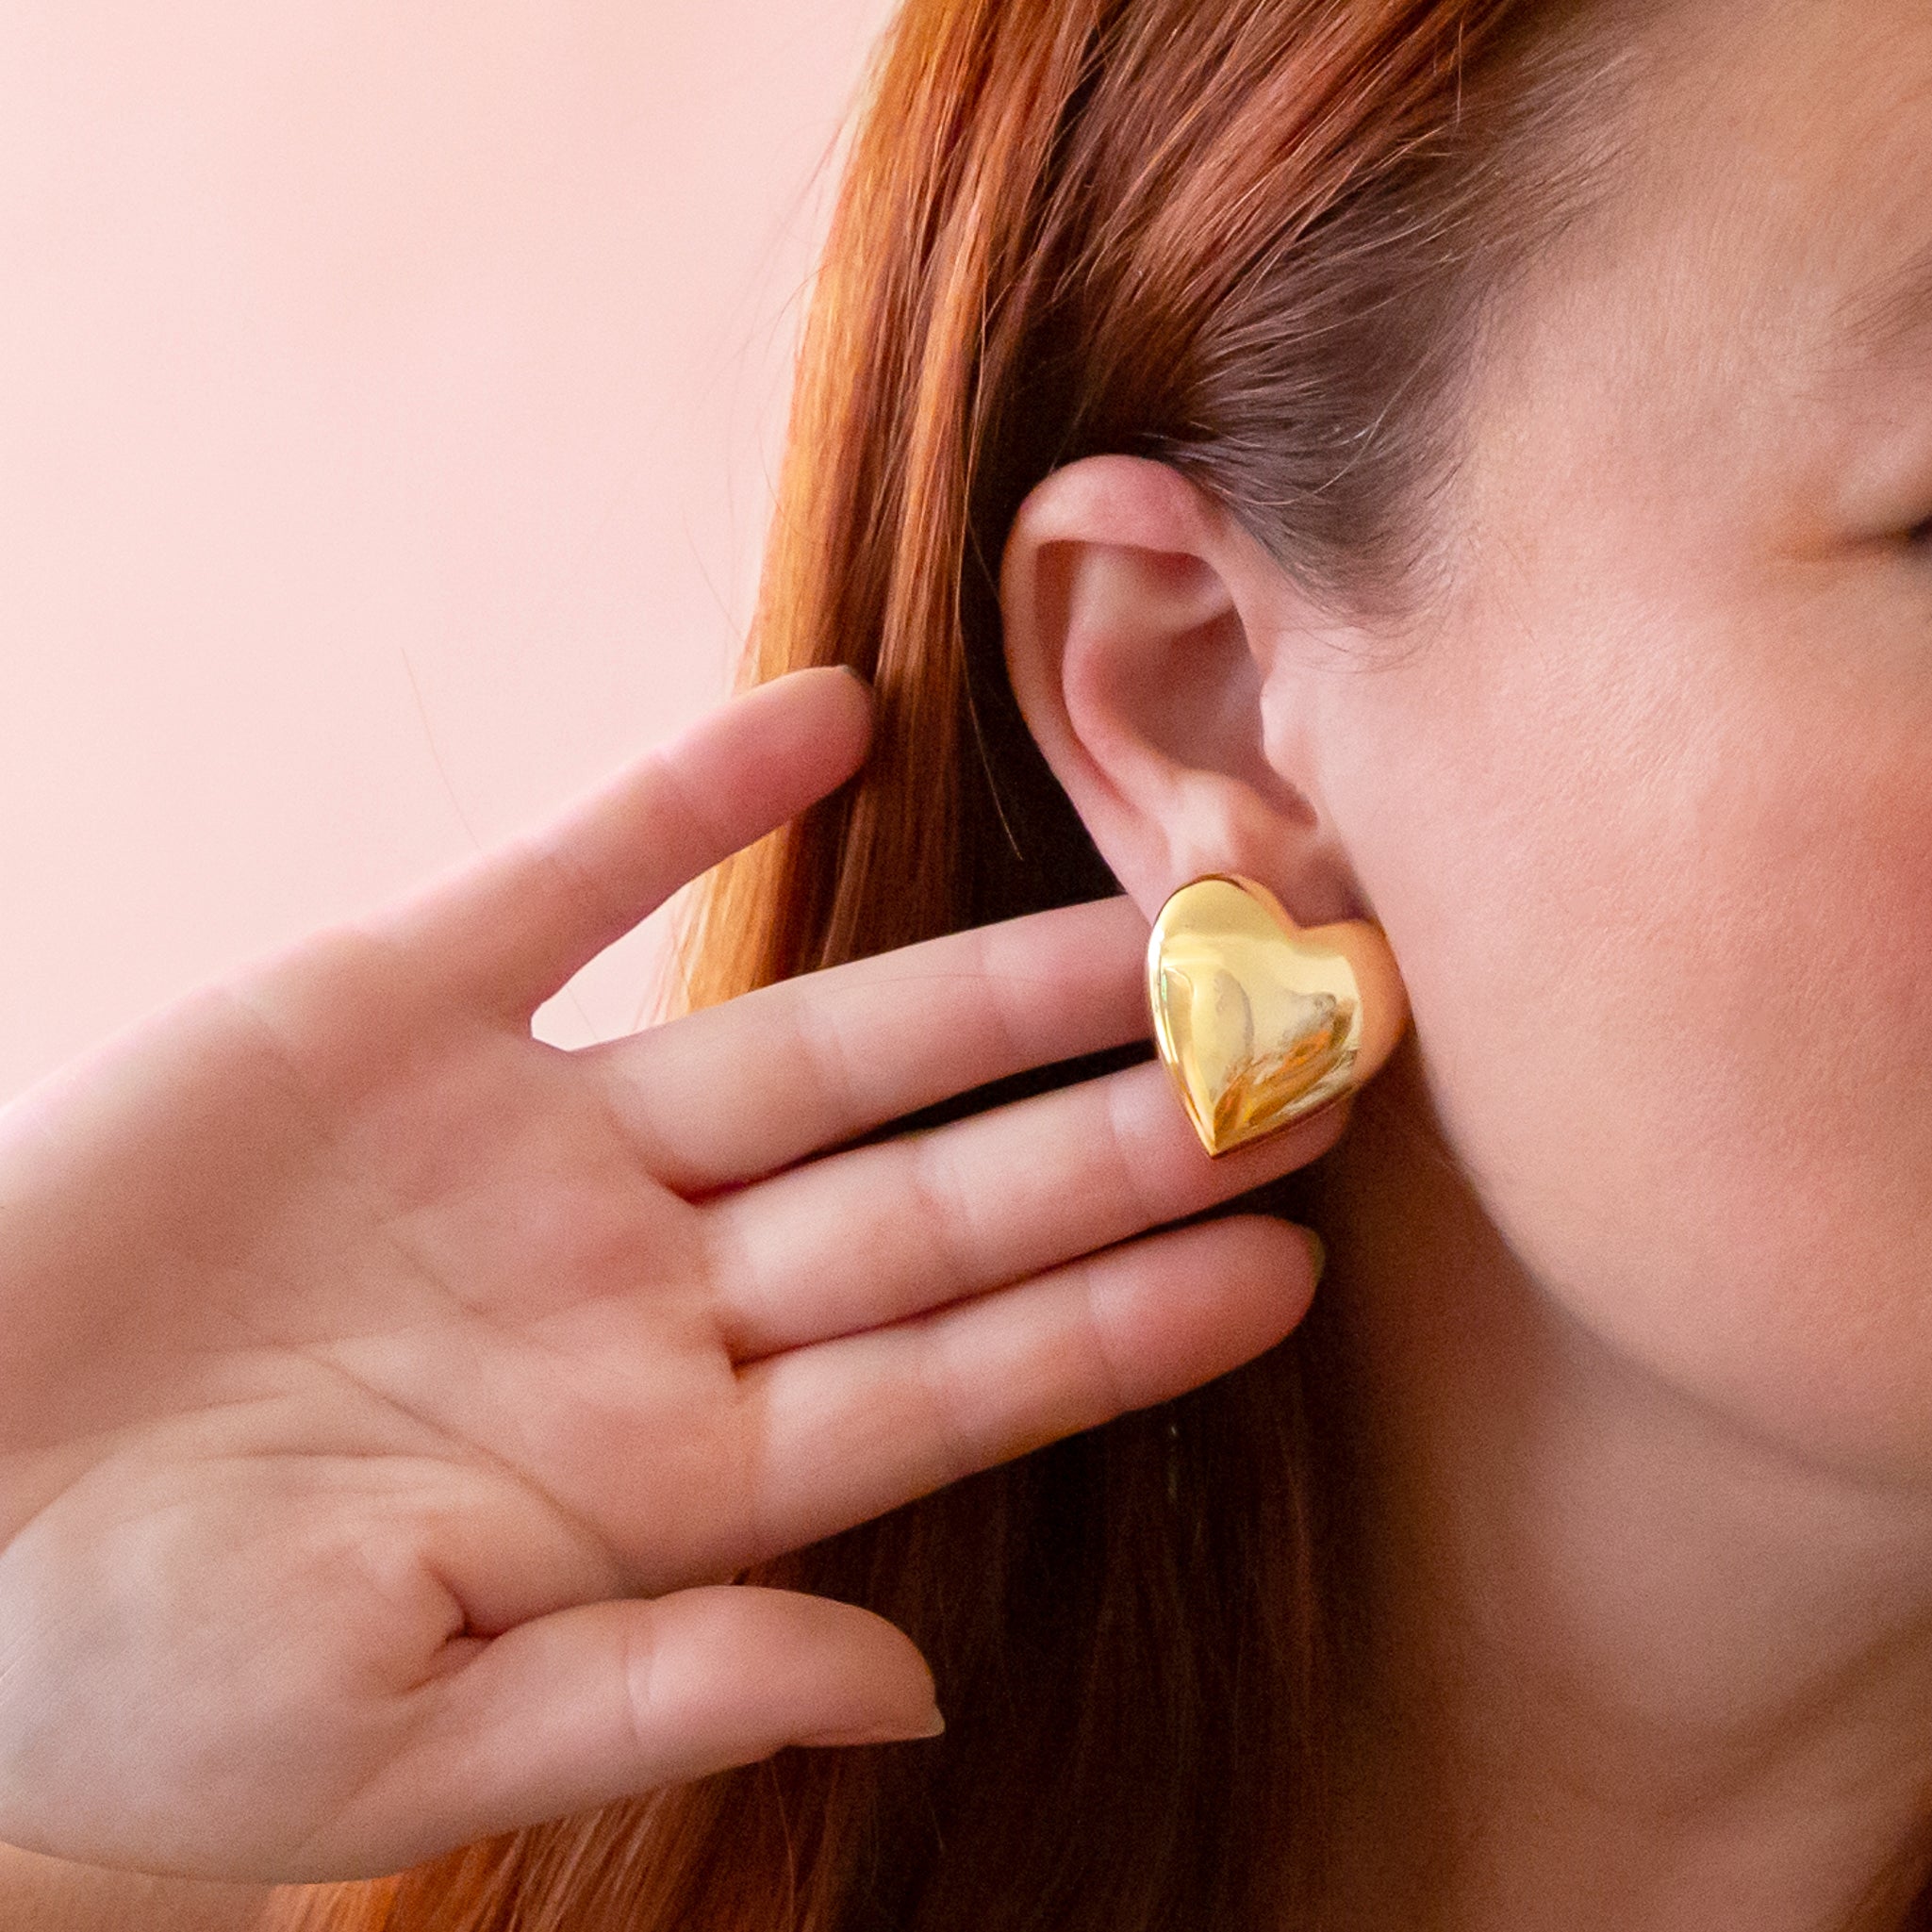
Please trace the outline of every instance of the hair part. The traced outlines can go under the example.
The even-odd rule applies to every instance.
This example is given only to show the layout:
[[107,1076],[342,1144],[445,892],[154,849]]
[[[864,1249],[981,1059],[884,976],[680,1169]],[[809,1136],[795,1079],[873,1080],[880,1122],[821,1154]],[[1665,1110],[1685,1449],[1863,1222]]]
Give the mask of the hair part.
[[[1496,303],[1608,181],[1637,7],[1562,0],[910,0],[881,50],[813,301],[745,683],[835,662],[869,676],[878,697],[874,751],[859,780],[712,874],[684,933],[687,1003],[702,1006],[782,978],[981,923],[1118,890],[1019,719],[1003,669],[996,578],[1003,538],[1025,494],[1057,466],[1115,451],[1167,461],[1229,509],[1301,584],[1337,608],[1389,616],[1441,588],[1462,388]],[[757,1579],[863,1603],[904,1627],[933,1661],[950,1728],[931,1744],[804,1753],[487,1841],[383,1882],[288,1891],[270,1923],[311,1932],[1190,1932],[1297,1920],[1320,1891],[1331,1741],[1350,1622],[1346,1446],[1320,1421],[1334,1377],[1319,1309],[1287,1344],[1205,1389],[988,1472],[752,1573]],[[926,1125],[1139,1057],[1135,1049],[1003,1081],[897,1126]],[[1232,1206],[1309,1206],[1306,1175]]]

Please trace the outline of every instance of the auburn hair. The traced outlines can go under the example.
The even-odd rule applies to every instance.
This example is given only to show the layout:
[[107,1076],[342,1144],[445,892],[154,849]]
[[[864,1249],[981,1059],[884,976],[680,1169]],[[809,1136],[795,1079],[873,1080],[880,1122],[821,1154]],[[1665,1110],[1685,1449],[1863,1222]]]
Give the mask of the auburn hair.
[[[1454,472],[1458,386],[1512,275],[1588,200],[1631,8],[1549,0],[907,0],[876,61],[812,303],[745,681],[842,662],[876,686],[874,751],[857,781],[712,874],[682,943],[690,1004],[966,927],[1118,890],[1022,725],[1004,674],[996,585],[1002,540],[1025,494],[1053,469],[1093,453],[1130,452],[1173,464],[1236,516],[1304,586],[1340,608],[1389,609],[1425,592],[1434,567],[1431,509]],[[1288,1343],[1207,1388],[972,1478],[755,1572],[756,1579],[864,1603],[907,1629],[933,1663],[950,1727],[932,1743],[803,1752],[475,1844],[388,1879],[279,1891],[268,1924],[301,1932],[1190,1932],[1305,1922],[1321,1879],[1330,1742],[1352,1617],[1344,1431],[1321,1426],[1336,1386],[1319,1310]],[[1062,1065],[927,1111],[921,1124],[1125,1062],[1118,1054]],[[1319,1167],[1268,1197],[1319,1226]]]

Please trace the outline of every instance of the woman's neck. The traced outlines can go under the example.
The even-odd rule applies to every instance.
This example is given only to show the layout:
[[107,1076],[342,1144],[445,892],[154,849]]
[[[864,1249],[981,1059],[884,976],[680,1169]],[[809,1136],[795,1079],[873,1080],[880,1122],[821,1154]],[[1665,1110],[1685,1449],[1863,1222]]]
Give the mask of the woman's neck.
[[1421,1086],[1406,1055],[1386,1093],[1371,1089],[1327,1172],[1323,1215],[1334,1260],[1323,1290],[1345,1359],[1348,1428],[1361,1460],[1359,1626],[1366,1634],[1347,1708],[1332,1925],[1693,1932],[1744,1925],[1756,1932],[1898,1932],[1932,1861],[1932,1498],[1819,1469],[1665,1388],[1578,1328],[1508,1252],[1442,1145],[1418,1148]]

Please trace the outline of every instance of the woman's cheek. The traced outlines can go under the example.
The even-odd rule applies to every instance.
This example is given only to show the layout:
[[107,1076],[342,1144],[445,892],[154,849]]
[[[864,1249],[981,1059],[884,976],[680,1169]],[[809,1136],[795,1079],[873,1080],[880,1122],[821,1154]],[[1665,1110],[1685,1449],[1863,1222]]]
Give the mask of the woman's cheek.
[[1731,669],[1721,690],[1685,671],[1677,685],[1690,715],[1621,772],[1584,758],[1589,779],[1521,831],[1495,921],[1526,956],[1515,969],[1493,936],[1429,956],[1412,999],[1438,1066],[1438,1105],[1494,1218],[1547,1293],[1620,1352],[1749,1427],[1821,1459],[1890,1475],[1932,1473],[1932,735],[1894,704],[1883,725],[1856,680],[1753,680],[1746,652],[1708,636],[1687,661]]
[[[1879,1461],[1915,1455],[1932,1412],[1932,1299],[1922,1293],[1932,1170],[1932,769],[1903,738],[1852,760],[1820,751],[1858,723],[1833,708],[1859,696],[1752,674],[1754,637],[1686,619],[1588,632],[1580,611],[1549,619],[1567,647],[1524,652],[1534,680],[1495,668],[1435,692],[1386,725],[1372,764],[1404,775],[1363,814],[1364,837],[1350,840],[1404,971],[1430,1095],[1450,1148],[1506,1240],[1544,1292],[1619,1352],[1751,1425]],[[1890,1359],[1874,1377],[1870,1356],[1888,1325]]]

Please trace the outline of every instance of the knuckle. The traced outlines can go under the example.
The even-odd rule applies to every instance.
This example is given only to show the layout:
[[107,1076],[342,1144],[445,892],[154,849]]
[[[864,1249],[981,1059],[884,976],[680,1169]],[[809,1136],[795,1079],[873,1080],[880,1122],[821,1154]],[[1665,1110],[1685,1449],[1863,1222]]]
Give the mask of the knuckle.
[[992,1032],[995,1056],[1002,1066],[1022,1066],[1028,1063],[1026,1017],[1039,998],[1037,977],[1025,972],[1023,959],[1006,956],[1018,950],[1015,937],[992,928],[977,929],[972,971],[990,987],[992,997],[982,1004],[979,1013]]
[[649,1759],[656,1748],[663,1701],[660,1678],[662,1649],[652,1616],[645,1615],[620,1619],[617,1630],[617,1676],[622,1694],[619,1703],[628,1728],[630,1744],[639,1760]]
[[673,839],[686,838],[715,849],[730,850],[735,843],[734,832],[715,801],[720,794],[712,778],[696,768],[698,763],[689,741],[673,740],[646,764],[650,818],[666,829]]
[[864,1070],[867,1066],[866,1014],[849,1012],[849,1002],[831,998],[813,1000],[809,976],[804,983],[791,983],[797,996],[786,999],[787,1048],[807,1070],[810,1079],[829,1103],[827,1111],[843,1123],[866,1118],[869,1112]]
[[936,1130],[912,1135],[900,1143],[904,1184],[911,1211],[899,1225],[919,1229],[923,1280],[929,1301],[934,1287],[946,1296],[960,1291],[975,1279],[970,1263],[975,1246],[973,1216],[968,1199],[961,1191],[951,1151],[953,1144],[944,1131]]
[[1001,1449],[970,1423],[969,1373],[951,1343],[951,1327],[940,1319],[930,1317],[921,1322],[929,1346],[917,1349],[915,1371],[922,1409],[926,1415],[925,1438],[931,1445],[931,1463],[922,1487],[940,1488],[1001,1460]]
[[525,883],[517,896],[536,901],[538,888],[574,923],[586,918],[604,924],[617,920],[622,909],[613,901],[594,870],[571,848],[568,840],[549,833],[523,836],[515,847],[515,864]]
[[1134,1228],[1148,1228],[1171,1217],[1180,1205],[1168,1201],[1155,1173],[1157,1151],[1150,1144],[1147,1098],[1150,1085],[1138,1067],[1106,1078],[1102,1118],[1104,1126],[1103,1153],[1108,1183]]
[[[1089,1395],[1108,1416],[1122,1413],[1132,1406],[1131,1349],[1127,1336],[1121,1332],[1116,1299],[1105,1293],[1104,1270],[1095,1263],[1081,1263],[1081,1318],[1075,1330],[1081,1345],[1080,1364]],[[1137,1255],[1131,1265],[1146,1264]]]

